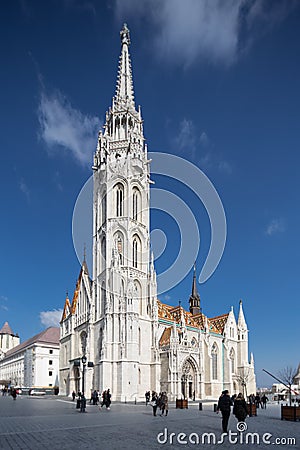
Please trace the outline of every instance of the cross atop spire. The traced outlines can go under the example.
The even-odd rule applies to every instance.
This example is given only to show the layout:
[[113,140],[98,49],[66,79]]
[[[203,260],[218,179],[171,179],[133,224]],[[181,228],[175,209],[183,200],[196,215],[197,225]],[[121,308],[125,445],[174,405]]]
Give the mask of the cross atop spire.
[[123,27],[120,33],[122,47],[121,48],[121,54],[119,59],[119,63],[117,80],[116,93],[114,99],[114,104],[116,108],[131,108],[135,110],[134,96],[133,85],[132,72],[131,61],[129,53],[130,37],[130,33],[126,23],[124,23]]

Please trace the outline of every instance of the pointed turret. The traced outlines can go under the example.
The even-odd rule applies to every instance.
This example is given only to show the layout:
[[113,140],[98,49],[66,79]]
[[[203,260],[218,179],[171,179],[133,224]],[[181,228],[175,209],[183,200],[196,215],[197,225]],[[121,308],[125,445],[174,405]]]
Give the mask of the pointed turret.
[[6,321],[0,331],[0,334],[14,335],[14,334],[10,326],[7,321]]
[[241,331],[248,331],[247,326],[244,315],[242,304],[242,300],[240,300],[239,305],[238,325],[238,330]]
[[113,106],[117,109],[124,109],[124,107],[136,110],[135,109],[133,84],[132,75],[131,61],[129,52],[130,38],[130,33],[126,23],[124,23],[123,27],[120,33],[122,47],[121,48],[121,54],[119,60],[119,66],[118,71],[116,92],[115,96],[113,100]]
[[200,303],[200,297],[197,290],[196,275],[196,268],[194,264],[194,270],[192,286],[192,292],[189,300],[190,308],[189,308],[192,315],[195,315],[200,313],[201,312]]

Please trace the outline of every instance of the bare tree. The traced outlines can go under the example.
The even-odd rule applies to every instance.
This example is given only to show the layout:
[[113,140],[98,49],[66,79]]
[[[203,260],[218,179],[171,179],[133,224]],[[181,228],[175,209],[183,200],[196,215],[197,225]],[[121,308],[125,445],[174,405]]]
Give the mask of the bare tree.
[[238,382],[242,387],[243,392],[243,396],[244,396],[246,400],[248,396],[247,391],[247,385],[250,380],[251,376],[251,373],[250,368],[244,367],[238,369],[238,373],[235,376],[235,377]]
[[298,370],[290,366],[287,366],[279,372],[279,375],[280,377],[287,386],[289,390],[289,404],[291,407],[292,401],[292,389],[291,387],[297,374]]

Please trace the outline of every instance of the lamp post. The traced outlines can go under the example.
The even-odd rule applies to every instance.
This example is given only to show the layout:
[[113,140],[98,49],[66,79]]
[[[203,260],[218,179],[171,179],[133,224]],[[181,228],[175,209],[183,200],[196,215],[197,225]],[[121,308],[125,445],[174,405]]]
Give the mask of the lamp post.
[[85,371],[87,360],[86,356],[84,354],[82,357],[83,370],[82,368],[82,389],[81,406],[81,412],[85,412],[86,403],[85,394]]

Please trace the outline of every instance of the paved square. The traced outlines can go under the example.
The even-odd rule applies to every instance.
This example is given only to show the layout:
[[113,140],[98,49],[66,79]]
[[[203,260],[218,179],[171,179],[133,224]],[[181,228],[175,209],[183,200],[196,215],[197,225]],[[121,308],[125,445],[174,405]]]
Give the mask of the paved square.
[[[63,449],[130,449],[195,448],[200,447],[209,449],[219,447],[224,449],[245,447],[258,448],[270,448],[270,445],[276,445],[276,448],[287,448],[300,449],[300,422],[289,422],[280,420],[280,407],[276,404],[269,404],[267,410],[259,410],[257,417],[247,418],[248,430],[238,435],[226,436],[223,443],[218,443],[221,436],[221,416],[213,412],[213,405],[203,404],[203,411],[199,411],[197,402],[191,404],[188,410],[177,410],[171,403],[168,417],[153,416],[151,406],[126,404],[113,404],[110,411],[103,410],[99,411],[99,407],[87,404],[87,413],[80,413],[75,407],[75,403],[66,398],[54,397],[33,398],[22,396],[15,401],[10,397],[0,397],[0,449],[58,450]],[[258,433],[260,444],[253,444],[249,435],[250,443],[246,444],[247,433]],[[232,432],[236,432],[236,419],[231,415],[229,425]],[[288,443],[287,438],[292,438],[296,439],[296,444]],[[271,434],[264,439],[270,444],[262,442],[264,433]],[[164,444],[159,444],[156,437],[160,433],[160,442],[168,441]],[[280,444],[276,444],[275,438],[281,439]],[[216,438],[216,444],[212,441],[214,434]],[[211,433],[209,437],[202,434]],[[197,435],[200,441],[197,445]],[[178,433],[185,433],[186,437],[182,435]],[[210,445],[207,438],[211,438]],[[170,437],[171,432],[176,434]]]

